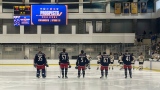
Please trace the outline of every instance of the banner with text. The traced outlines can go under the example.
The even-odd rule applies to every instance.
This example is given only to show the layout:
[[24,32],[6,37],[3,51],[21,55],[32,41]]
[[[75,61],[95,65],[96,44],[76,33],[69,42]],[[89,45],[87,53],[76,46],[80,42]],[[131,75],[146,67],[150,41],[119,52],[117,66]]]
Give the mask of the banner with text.
[[137,14],[138,12],[138,6],[137,2],[132,2],[131,5],[131,13],[133,14]]
[[115,3],[115,9],[114,13],[117,14],[121,14],[121,3]]
[[141,13],[147,13],[147,2],[141,2],[140,7]]
[[123,13],[125,14],[129,14],[130,12],[130,3],[128,2],[124,2],[123,5]]
[[65,5],[43,5],[39,4],[41,5],[31,5],[31,24],[34,25],[51,25],[49,24],[56,25],[67,25],[68,21],[67,18],[67,12],[68,14],[67,10],[67,6]]

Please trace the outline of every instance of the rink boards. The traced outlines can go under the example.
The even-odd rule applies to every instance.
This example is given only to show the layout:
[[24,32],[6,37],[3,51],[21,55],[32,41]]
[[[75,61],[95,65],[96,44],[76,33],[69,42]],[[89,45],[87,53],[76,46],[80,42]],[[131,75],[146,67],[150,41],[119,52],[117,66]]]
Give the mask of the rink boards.
[[[5,60],[0,60],[0,65],[6,65],[11,66],[16,65],[14,66],[19,65],[26,66],[26,65],[30,66],[33,65],[33,60],[26,59],[22,60],[7,60],[3,59]],[[152,70],[160,71],[160,62],[154,61],[150,62],[152,61],[145,61],[143,66],[144,66],[145,69]],[[48,60],[48,64],[51,65],[58,65],[58,60],[54,59],[56,60],[51,59],[53,60]],[[97,60],[92,60],[91,63],[91,65],[97,65]],[[70,63],[73,65],[75,65],[76,61],[75,58],[74,60],[70,60]],[[136,68],[137,67],[139,66],[139,62],[137,60],[135,63]],[[118,65],[118,60],[115,60],[114,63],[114,65]]]

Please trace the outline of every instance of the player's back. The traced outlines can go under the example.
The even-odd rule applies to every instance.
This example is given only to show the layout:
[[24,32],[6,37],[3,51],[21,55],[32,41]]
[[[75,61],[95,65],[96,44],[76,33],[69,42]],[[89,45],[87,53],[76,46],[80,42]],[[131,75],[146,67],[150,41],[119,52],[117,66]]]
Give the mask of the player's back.
[[61,52],[59,55],[59,59],[61,63],[67,63],[69,59],[68,54],[67,52]]
[[77,63],[78,65],[83,66],[88,63],[88,61],[86,55],[87,54],[80,54],[79,56],[78,54]]
[[110,59],[109,55],[105,55],[107,54],[101,56],[101,62],[100,60],[101,64],[101,65],[106,66],[108,66],[110,63]]
[[122,58],[124,64],[129,65],[131,65],[131,63],[133,60],[133,56],[130,54],[124,54]]
[[35,55],[35,59],[34,59],[36,64],[41,65],[45,64],[47,62],[45,56],[46,55],[42,53],[38,53]]

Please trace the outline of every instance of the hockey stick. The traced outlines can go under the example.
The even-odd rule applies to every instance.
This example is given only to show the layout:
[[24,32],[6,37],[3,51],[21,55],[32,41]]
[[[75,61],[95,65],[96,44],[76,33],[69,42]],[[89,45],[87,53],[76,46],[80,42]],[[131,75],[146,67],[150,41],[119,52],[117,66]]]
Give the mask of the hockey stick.
[[61,73],[62,71],[60,67],[60,76],[57,77],[60,78],[61,78]]
[[45,75],[47,78],[47,68],[46,66]]

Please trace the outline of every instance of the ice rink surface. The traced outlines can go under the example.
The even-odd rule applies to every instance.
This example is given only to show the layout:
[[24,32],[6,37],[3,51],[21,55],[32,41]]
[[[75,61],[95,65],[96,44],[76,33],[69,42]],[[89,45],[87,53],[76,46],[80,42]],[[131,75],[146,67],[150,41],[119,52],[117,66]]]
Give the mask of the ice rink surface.
[[60,72],[58,66],[51,66],[48,68],[47,69],[47,76],[44,80],[43,78],[37,79],[36,76],[36,69],[32,66],[0,66],[0,90],[160,90],[160,72],[148,71],[142,70],[144,71],[134,70],[133,73],[133,78],[131,79],[128,77],[126,80],[124,77],[124,73],[123,69],[121,72],[119,69],[119,67],[115,67],[114,70],[110,70],[109,73],[108,78],[106,79],[100,79],[100,70],[96,70],[96,66],[91,67],[91,70],[86,70],[86,76],[87,77],[78,79],[77,76],[77,71],[74,67],[73,65],[71,69],[69,69],[68,76],[69,77],[68,79],[64,79],[58,78]]

